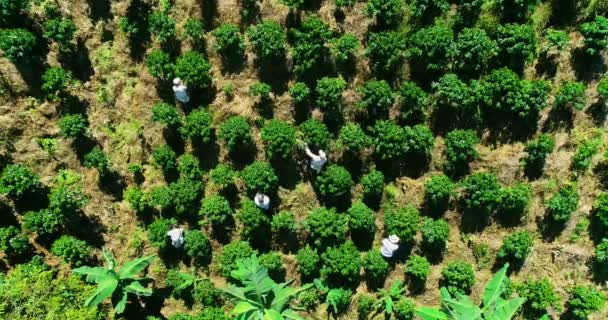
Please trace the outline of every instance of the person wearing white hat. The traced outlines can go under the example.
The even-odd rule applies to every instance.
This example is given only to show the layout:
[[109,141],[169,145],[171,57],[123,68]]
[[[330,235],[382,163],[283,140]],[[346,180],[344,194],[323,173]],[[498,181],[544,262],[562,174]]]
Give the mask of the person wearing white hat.
[[184,243],[184,232],[183,228],[172,228],[167,234],[171,239],[171,241],[172,245],[176,248],[181,248]]
[[181,103],[182,103],[187,110],[190,110],[190,98],[187,92],[187,88],[183,82],[180,78],[175,78],[173,81],[173,86],[172,88],[174,92],[175,96],[176,99]]
[[313,153],[308,146],[306,144],[305,151],[309,158],[310,156],[310,167],[318,173],[320,172],[327,161],[327,157],[325,152],[323,150],[319,149],[318,155]]
[[268,196],[262,193],[259,193],[258,191],[254,197],[254,203],[260,208],[264,210],[268,210],[270,207],[270,200]]
[[398,236],[396,235],[391,235],[387,238],[382,239],[382,246],[380,250],[382,256],[386,258],[392,258],[395,253],[398,250],[399,246],[398,244],[400,240]]

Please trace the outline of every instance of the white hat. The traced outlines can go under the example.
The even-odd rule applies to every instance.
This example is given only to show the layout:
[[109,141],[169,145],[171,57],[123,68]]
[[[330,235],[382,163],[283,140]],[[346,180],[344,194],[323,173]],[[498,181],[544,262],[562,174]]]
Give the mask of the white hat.
[[176,78],[174,78],[173,83],[175,85],[179,85],[181,83],[181,79],[178,77]]
[[388,238],[388,239],[391,243],[395,244],[399,243],[400,239],[397,235],[390,235]]

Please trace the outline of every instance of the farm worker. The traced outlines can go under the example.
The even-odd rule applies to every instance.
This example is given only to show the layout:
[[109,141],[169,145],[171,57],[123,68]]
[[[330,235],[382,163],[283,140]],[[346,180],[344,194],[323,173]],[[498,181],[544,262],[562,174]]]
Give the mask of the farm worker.
[[398,250],[399,246],[398,244],[400,240],[398,236],[396,235],[391,235],[387,238],[382,239],[382,246],[380,250],[381,253],[383,257],[387,258],[391,258],[397,250]]
[[270,208],[270,200],[268,196],[262,193],[257,192],[254,198],[254,202],[258,207],[262,209],[267,210]]
[[172,228],[167,234],[171,239],[171,241],[172,245],[176,248],[181,248],[184,243],[184,238],[183,234],[184,232],[183,228]]
[[176,99],[184,105],[187,110],[190,110],[190,98],[187,92],[187,88],[184,84],[180,78],[176,78],[173,80],[173,84],[174,84],[172,88],[174,92],[175,96]]
[[318,171],[319,173],[327,161],[327,157],[325,152],[323,150],[319,149],[318,155],[313,153],[307,145],[305,149],[306,154],[311,158],[310,163],[310,167],[318,173]]

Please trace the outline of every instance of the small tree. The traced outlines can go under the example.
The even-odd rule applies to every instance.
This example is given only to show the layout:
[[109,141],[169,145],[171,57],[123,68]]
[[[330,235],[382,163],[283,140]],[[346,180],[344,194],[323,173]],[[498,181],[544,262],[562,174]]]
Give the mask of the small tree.
[[167,145],[163,145],[165,146],[157,147],[153,152],[153,158],[155,163],[166,173],[176,169],[177,167],[177,156],[175,152]]
[[487,70],[488,64],[498,53],[498,48],[496,44],[486,33],[483,29],[475,28],[466,28],[460,32],[450,50],[450,54],[454,62],[456,68],[465,74],[470,75]]
[[169,16],[166,12],[160,11],[155,11],[150,14],[148,18],[149,28],[150,33],[155,36],[155,37],[159,43],[164,44],[175,38],[176,30],[176,23],[174,19]]
[[23,12],[28,8],[30,0],[4,0],[0,2],[0,27],[5,27],[13,25],[20,17]]
[[67,235],[63,235],[52,244],[51,251],[55,255],[61,257],[65,262],[77,267],[82,265],[87,262],[90,256],[91,247],[85,242],[74,237]]
[[311,118],[303,122],[299,127],[301,134],[302,132],[304,142],[310,145],[315,146],[322,149],[326,149],[329,145],[331,139],[331,135],[326,125],[319,121]]
[[29,211],[22,215],[22,228],[27,231],[36,233],[40,237],[47,237],[59,232],[68,221],[68,217],[59,210],[54,210],[45,209],[38,211]]
[[145,63],[149,73],[154,77],[158,79],[165,80],[171,79],[173,75],[174,71],[174,64],[172,63],[170,55],[166,53],[159,49],[155,49],[146,56]]
[[26,235],[21,234],[19,230],[14,226],[9,226],[0,228],[0,252],[3,252],[7,257],[11,259],[18,258],[23,258],[30,252],[31,248],[30,244]]
[[223,190],[224,190],[234,185],[235,178],[237,174],[234,169],[230,166],[225,164],[218,164],[215,168],[210,171],[209,175],[212,182],[218,186]]
[[48,99],[53,100],[58,100],[66,96],[69,90],[75,83],[70,72],[65,70],[60,67],[53,67],[46,70],[42,76],[42,90],[45,94]]
[[413,240],[419,228],[420,218],[418,210],[414,206],[408,205],[400,208],[389,208],[385,209],[384,213],[385,233],[391,235],[393,234],[399,236],[401,243],[407,244]]
[[375,199],[381,198],[384,190],[385,178],[381,171],[373,170],[361,177],[361,184],[363,189],[363,193],[366,198]]
[[321,276],[327,279],[332,283],[340,283],[353,284],[358,282],[361,265],[361,261],[360,254],[355,246],[350,240],[338,246],[329,248],[322,256],[323,265],[321,268]]
[[528,207],[533,194],[529,184],[525,183],[518,183],[516,184],[505,188],[500,191],[499,198],[499,205],[498,205],[500,214],[507,218],[512,218],[518,221],[527,213]]
[[272,88],[269,84],[262,82],[258,82],[251,85],[249,91],[249,95],[255,97],[259,97],[260,101],[265,103],[269,101],[270,99],[270,95],[272,92]]
[[528,156],[522,160],[525,167],[526,171],[531,172],[535,172],[542,171],[544,166],[547,155],[551,153],[555,145],[554,139],[551,135],[547,134],[542,134],[537,138],[529,141],[525,146],[524,151],[528,153]]
[[586,102],[585,92],[586,88],[584,84],[579,82],[567,82],[560,87],[557,92],[555,98],[554,107],[561,110],[570,110],[574,109],[579,110],[583,110],[585,106]]
[[380,117],[388,115],[388,111],[393,104],[395,99],[394,94],[389,84],[383,80],[368,80],[363,86],[358,88],[357,91],[360,96],[360,100],[356,107],[367,110],[370,116],[375,117]]
[[378,250],[372,250],[367,253],[363,259],[362,263],[365,273],[365,275],[369,282],[375,285],[379,285],[383,284],[388,273],[389,269],[389,265],[387,261],[382,256]]
[[379,73],[387,76],[393,74],[402,66],[405,56],[404,57],[405,42],[401,34],[393,31],[385,31],[387,32],[370,33],[366,49],[366,54],[371,60],[371,65],[374,70]]
[[404,129],[396,124],[388,120],[378,120],[373,127],[373,132],[375,137],[373,143],[375,147],[375,155],[382,160],[388,160],[397,159],[405,155],[407,148]]
[[187,153],[188,154],[184,154],[178,158],[178,164],[177,169],[181,177],[186,179],[195,180],[200,180],[202,176],[202,173],[200,169],[200,165],[199,161],[196,157],[191,154]]
[[219,128],[218,133],[219,138],[223,140],[229,151],[241,150],[248,147],[252,145],[251,130],[251,126],[244,117],[240,116],[234,116],[222,122]]
[[348,223],[352,234],[356,237],[359,235],[363,235],[367,237],[373,237],[376,230],[375,219],[373,211],[362,202],[358,201],[351,205],[348,211],[349,218]]
[[450,6],[448,0],[414,0],[411,4],[411,8],[413,8],[413,13],[414,17],[420,18],[429,15],[435,15],[444,12],[448,11]]
[[468,170],[469,163],[479,157],[479,154],[475,148],[475,145],[479,143],[479,139],[474,131],[466,130],[455,130],[448,133],[445,140],[447,160],[445,167],[448,174],[453,175],[459,175]]
[[474,90],[461,80],[454,74],[448,73],[440,78],[437,82],[432,83],[432,87],[435,93],[432,104],[439,116],[449,120],[452,124],[447,127],[453,127],[457,125],[464,126],[471,126],[479,123],[481,119],[481,115],[477,104],[473,103],[472,97]]
[[199,53],[192,51],[190,51],[177,58],[175,65],[175,75],[180,78],[190,87],[194,89],[200,89],[204,90],[210,87],[212,82],[212,75],[210,74],[211,64]]
[[430,159],[431,153],[434,146],[435,140],[433,133],[429,127],[425,125],[420,124],[412,127],[404,127],[404,138],[406,141],[407,154],[414,157],[418,159]]
[[316,247],[323,249],[329,246],[344,242],[346,238],[347,228],[347,218],[345,215],[339,214],[333,209],[328,209],[323,207],[319,207],[312,210],[303,223],[304,227],[309,233],[309,237],[314,243]]
[[295,139],[296,132],[295,128],[290,123],[275,119],[272,119],[261,129],[261,138],[267,146],[266,153],[269,158],[289,159],[296,142],[296,137]]
[[466,209],[465,212],[469,212],[480,215],[480,217],[487,218],[494,214],[498,204],[499,198],[500,186],[496,176],[494,173],[484,172],[478,172],[467,177],[463,182],[464,187],[463,198],[464,205]]
[[569,291],[569,299],[567,303],[568,310],[575,320],[581,320],[588,319],[588,316],[595,312],[600,311],[604,306],[606,298],[605,294],[593,286],[589,286],[577,285]]
[[444,25],[436,25],[429,27],[420,29],[413,34],[409,40],[408,57],[427,70],[434,71],[440,71],[445,70],[448,65],[448,57],[454,36],[453,30],[449,27]]
[[225,227],[227,223],[232,220],[233,211],[231,207],[229,202],[223,197],[219,195],[214,195],[207,197],[203,198],[200,209],[199,214],[201,217],[205,217],[214,227]]
[[577,209],[578,205],[579,197],[578,193],[574,184],[570,183],[560,188],[556,194],[546,203],[546,209],[549,216],[554,222],[561,223],[563,224],[569,220],[572,213]]
[[320,257],[316,250],[307,245],[307,246],[297,251],[296,259],[298,267],[298,269],[303,279],[311,279],[319,273],[319,269]]
[[188,138],[199,143],[209,143],[213,136],[212,120],[212,116],[210,112],[205,109],[200,108],[191,112],[186,116],[182,119],[182,125],[179,130],[181,134],[184,138]]
[[316,96],[317,94],[316,104],[322,109],[329,111],[339,109],[340,105],[342,101],[342,93],[346,88],[347,84],[345,80],[341,77],[335,78],[324,77],[317,81],[316,88]]
[[295,217],[293,213],[288,211],[282,211],[272,216],[271,223],[271,231],[277,234],[282,235],[290,235],[294,234],[297,230],[297,223]]
[[270,62],[275,59],[281,58],[285,53],[285,47],[286,37],[283,29],[277,22],[269,20],[265,20],[248,29],[247,34],[255,52],[258,58],[259,59],[264,62]]
[[430,218],[426,218],[423,223],[421,227],[422,239],[422,245],[425,249],[434,253],[440,253],[444,251],[450,234],[450,230],[447,221],[442,219],[434,220]]
[[296,82],[289,90],[289,94],[291,97],[294,103],[299,106],[303,105],[307,102],[309,101],[311,95],[311,91],[307,84],[306,84],[302,82]]
[[374,18],[377,24],[385,26],[392,26],[398,24],[401,20],[404,10],[404,6],[403,2],[396,0],[383,1],[379,0],[372,0],[367,3],[366,14],[371,17]]
[[242,202],[241,209],[238,211],[237,216],[243,227],[241,230],[241,237],[250,241],[253,241],[267,238],[270,224],[270,219],[252,200],[247,200]]
[[71,114],[65,116],[58,121],[58,125],[60,130],[61,135],[66,138],[79,138],[84,137],[87,133],[88,128],[88,124],[86,119],[83,115],[79,114]]
[[546,277],[539,280],[528,280],[524,282],[516,287],[519,296],[524,299],[523,309],[526,316],[539,317],[546,313],[548,308],[555,307],[560,307],[560,299],[550,281]]
[[185,234],[184,240],[185,244],[184,248],[186,253],[193,261],[197,265],[204,265],[208,264],[211,260],[212,254],[212,248],[211,243],[209,239],[206,234],[201,231],[197,230],[188,230]]
[[500,0],[496,2],[497,7],[496,8],[498,13],[505,19],[513,19],[522,20],[531,12],[533,7],[540,1],[536,0]]
[[185,38],[189,40],[193,47],[198,48],[203,47],[204,43],[205,26],[201,20],[192,18],[188,18],[183,26]]
[[498,253],[498,257],[504,260],[513,262],[522,263],[526,258],[530,252],[533,245],[533,240],[530,234],[526,231],[519,231],[521,232],[516,232],[509,235],[503,240],[503,243]]
[[330,50],[332,54],[337,65],[347,65],[353,62],[356,57],[356,53],[360,46],[359,40],[354,34],[346,33],[341,36],[335,39],[332,43]]
[[498,27],[497,34],[497,41],[500,52],[507,60],[509,64],[515,68],[518,68],[531,61],[536,53],[537,47],[537,39],[532,27],[526,24],[507,24]]
[[254,254],[256,254],[256,251],[252,249],[249,243],[245,241],[239,240],[235,240],[230,243],[224,246],[223,250],[218,256],[217,261],[219,274],[224,277],[229,277],[233,270],[237,269],[237,261],[250,257]]
[[425,202],[431,211],[438,213],[442,213],[446,210],[450,200],[450,198],[454,196],[455,192],[454,193],[455,185],[451,179],[443,174],[437,174],[430,177],[425,183]]
[[214,30],[212,34],[216,38],[216,43],[214,47],[227,62],[232,62],[234,59],[242,57],[244,54],[245,45],[244,36],[242,35],[238,26],[230,23],[224,23]]
[[350,122],[346,124],[340,129],[339,136],[338,140],[340,145],[344,147],[345,151],[350,153],[355,154],[359,152],[364,149],[368,148],[371,144],[371,140],[369,136],[365,133],[359,124]]
[[591,55],[597,55],[608,46],[608,18],[604,17],[600,15],[597,15],[594,21],[581,24],[580,31],[585,39],[586,52]]
[[414,82],[404,82],[401,86],[399,90],[401,117],[407,124],[417,124],[425,121],[428,115],[428,94],[423,90]]
[[0,177],[0,193],[5,194],[14,199],[19,199],[27,195],[38,192],[42,187],[39,176],[23,165],[17,164],[10,164],[4,168]]
[[152,119],[154,122],[158,122],[169,127],[174,127],[178,125],[181,121],[181,117],[179,113],[175,107],[169,104],[162,102],[157,102],[152,108]]
[[59,46],[60,52],[66,50],[72,40],[77,29],[76,26],[71,18],[59,17],[48,20],[44,22],[44,37],[49,40],[56,42]]
[[468,263],[461,261],[452,261],[447,264],[442,270],[442,281],[448,292],[452,294],[460,293],[461,294],[466,294],[470,292],[472,287],[475,283],[475,275],[472,266]]
[[349,195],[354,182],[348,170],[341,166],[337,165],[329,165],[317,178],[317,185],[320,195],[331,198],[337,198],[341,196]]
[[161,251],[166,250],[169,245],[169,238],[167,234],[172,228],[173,226],[177,224],[177,220],[170,218],[158,218],[151,223],[148,227],[148,240],[152,246],[156,247]]
[[203,183],[200,181],[190,179],[186,177],[181,177],[175,182],[171,183],[170,190],[175,213],[180,216],[189,215],[193,212],[195,212],[197,203],[203,191]]
[[[24,29],[5,29],[0,31],[0,48],[11,62],[18,63],[28,62],[32,60],[33,53],[37,43],[36,37],[30,32]],[[4,12],[1,9],[0,12]]]
[[405,275],[410,281],[411,286],[416,289],[423,288],[426,282],[428,276],[430,272],[431,265],[425,257],[413,254],[408,259],[405,265]]

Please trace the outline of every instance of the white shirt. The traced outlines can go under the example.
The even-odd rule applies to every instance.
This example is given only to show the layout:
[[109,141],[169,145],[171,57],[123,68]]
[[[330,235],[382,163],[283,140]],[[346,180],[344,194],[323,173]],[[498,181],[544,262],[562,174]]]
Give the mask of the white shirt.
[[174,228],[167,233],[168,236],[170,236],[172,244],[175,248],[179,248],[183,245],[184,241],[183,232],[184,230],[181,228]]
[[327,157],[325,152],[323,150],[319,150],[319,155],[313,154],[307,146],[305,150],[307,154],[311,159],[310,162],[310,167],[318,173],[318,171],[319,173],[327,161]]
[[382,246],[380,250],[381,251],[381,255],[387,258],[389,258],[393,256],[395,251],[397,251],[399,247],[399,245],[392,242],[386,238],[382,240]]
[[268,196],[264,194],[258,193],[254,198],[254,203],[260,208],[267,210],[270,208],[270,200]]
[[175,94],[176,99],[183,103],[188,103],[190,100],[189,96],[187,92],[187,88],[185,85],[181,84],[179,85],[175,85],[172,87]]

